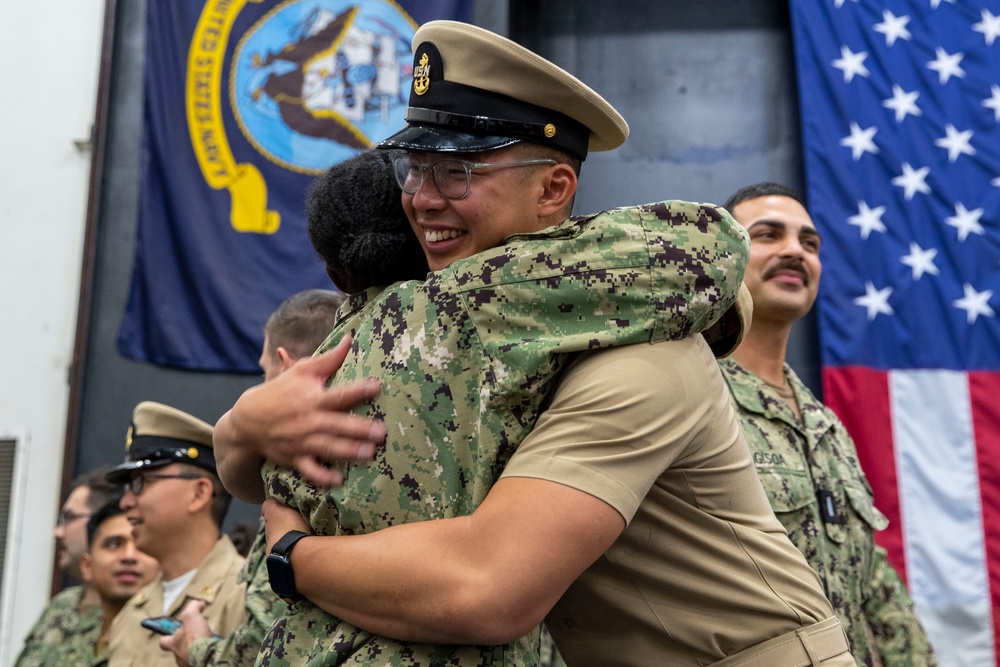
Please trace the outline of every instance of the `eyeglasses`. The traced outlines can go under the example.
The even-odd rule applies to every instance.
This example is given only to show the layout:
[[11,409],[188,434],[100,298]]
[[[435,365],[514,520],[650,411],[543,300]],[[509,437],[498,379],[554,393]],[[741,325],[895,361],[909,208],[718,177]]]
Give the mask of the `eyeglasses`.
[[203,478],[203,475],[189,474],[165,474],[137,473],[124,487],[137,496],[143,492],[147,479],[186,479],[190,480]]
[[434,183],[441,195],[449,199],[456,200],[464,199],[469,193],[473,171],[488,168],[499,168],[518,167],[547,164],[552,166],[558,163],[552,159],[535,159],[504,162],[474,162],[456,159],[445,159],[430,163],[419,162],[412,156],[406,153],[396,153],[390,156],[396,178],[403,192],[407,194],[415,194],[423,184],[427,170],[431,172]]
[[84,518],[88,518],[92,515],[89,513],[78,513],[65,509],[59,512],[57,520],[57,525],[64,526],[78,519]]

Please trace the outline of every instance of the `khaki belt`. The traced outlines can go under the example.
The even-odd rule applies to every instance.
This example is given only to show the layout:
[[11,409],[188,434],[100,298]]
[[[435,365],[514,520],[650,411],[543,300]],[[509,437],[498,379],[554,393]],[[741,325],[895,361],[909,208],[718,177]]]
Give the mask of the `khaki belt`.
[[[849,652],[849,644],[845,633],[839,621],[835,616],[794,632],[790,632],[753,646],[713,664],[712,667],[806,667],[820,665],[823,661]],[[853,659],[845,660],[843,664],[854,664]]]

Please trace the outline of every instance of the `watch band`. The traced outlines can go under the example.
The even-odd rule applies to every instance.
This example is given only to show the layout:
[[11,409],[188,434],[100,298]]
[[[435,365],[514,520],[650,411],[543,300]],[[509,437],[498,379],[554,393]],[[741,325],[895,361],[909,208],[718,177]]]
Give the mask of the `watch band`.
[[311,536],[311,534],[296,530],[292,530],[285,534],[276,542],[266,560],[269,582],[276,595],[288,602],[294,602],[302,599],[296,588],[293,570],[290,561],[290,556],[294,547],[302,538]]
[[270,553],[282,556],[287,560],[290,556],[291,552],[296,543],[302,538],[311,536],[312,534],[296,530],[291,530],[281,537],[273,546]]

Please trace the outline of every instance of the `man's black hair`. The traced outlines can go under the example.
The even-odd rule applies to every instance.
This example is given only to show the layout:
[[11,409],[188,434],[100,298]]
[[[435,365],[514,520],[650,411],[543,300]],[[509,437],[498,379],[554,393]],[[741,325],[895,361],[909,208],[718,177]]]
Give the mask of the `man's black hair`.
[[383,151],[369,150],[334,165],[314,182],[307,196],[308,231],[311,242],[327,266],[328,272],[342,290],[352,293],[374,286],[387,285],[409,279],[423,280],[429,270],[422,248],[410,227],[401,203],[401,192],[388,157]]
[[791,198],[799,203],[808,210],[806,203],[797,191],[787,186],[778,183],[770,182],[762,182],[746,186],[740,189],[728,198],[723,207],[731,213],[734,207],[743,202],[749,200],[767,196],[783,196]]
[[121,489],[119,486],[119,498],[110,500],[92,512],[88,519],[86,529],[87,537],[88,551],[92,548],[93,539],[102,523],[113,517],[124,513],[120,506]]

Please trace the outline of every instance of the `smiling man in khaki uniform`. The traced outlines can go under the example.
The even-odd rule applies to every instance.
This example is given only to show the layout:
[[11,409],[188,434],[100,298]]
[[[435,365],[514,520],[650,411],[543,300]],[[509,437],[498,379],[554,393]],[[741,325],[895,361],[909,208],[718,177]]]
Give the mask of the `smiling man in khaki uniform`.
[[174,655],[160,648],[159,635],[139,625],[143,619],[164,615],[176,615],[190,599],[205,601],[205,617],[216,632],[225,637],[242,622],[245,584],[237,584],[237,576],[244,561],[226,535],[220,536],[220,527],[230,500],[216,474],[210,425],[172,407],[148,401],[136,406],[128,439],[126,460],[107,473],[108,480],[126,485],[121,506],[133,527],[133,536],[139,549],[160,561],[161,572],[153,582],[138,592],[119,614],[112,625],[109,650],[109,666],[174,666]]
[[[344,494],[330,494],[340,503],[331,535],[308,535],[299,511],[266,502],[273,586],[296,603],[266,640],[257,665],[340,664],[362,665],[529,664],[481,649],[517,640],[546,618],[569,665],[854,665],[842,630],[813,573],[770,511],[709,345],[700,335],[675,340],[600,350],[590,344],[560,376],[550,404],[515,451],[500,478],[469,514],[406,524],[408,508],[422,509],[435,472],[483,444],[485,437],[419,439],[421,425],[401,427],[415,412],[383,413],[390,434],[373,467],[349,465]],[[415,33],[414,84],[406,129],[379,145],[399,151],[393,158],[405,210],[433,269],[425,284],[434,290],[453,276],[466,287],[452,312],[494,313],[477,332],[505,378],[535,371],[525,357],[556,337],[537,324],[561,309],[573,316],[615,308],[637,280],[615,285],[607,302],[594,294],[608,285],[591,271],[564,271],[567,255],[554,249],[571,224],[561,224],[576,192],[578,164],[591,151],[621,145],[628,131],[619,114],[579,80],[516,44],[481,29],[451,22],[429,22]],[[622,253],[596,220],[642,242],[654,235],[630,222],[691,223],[703,231],[728,218],[710,207],[667,202],[599,215],[578,235],[587,270]],[[310,360],[243,398],[218,424],[220,450],[247,445],[244,417],[263,413],[264,431],[281,421],[271,402],[256,401],[314,373],[325,381],[348,349],[339,345],[335,353]],[[389,516],[403,519],[389,528],[372,493],[353,494],[352,476],[377,475],[386,457],[428,449],[427,484],[407,484],[417,473],[401,465],[385,468],[412,491]],[[462,361],[463,350],[423,336],[405,348],[395,319],[381,338],[356,332],[373,370],[415,360],[414,347],[431,360]],[[441,363],[413,390],[427,414],[449,397],[429,390],[438,383],[453,393],[477,377]],[[644,259],[712,282],[698,255],[678,252],[679,243],[657,245]],[[595,280],[587,299],[546,302],[556,288],[582,279]],[[366,649],[379,639],[366,632],[407,641],[391,658]],[[323,410],[347,395],[337,378]],[[364,441],[365,419],[342,420]],[[403,383],[385,381],[385,408]],[[465,662],[444,658],[457,644],[467,649]],[[309,625],[318,607],[331,615],[325,623]],[[335,446],[338,432],[311,442]],[[275,442],[261,431],[264,457]],[[303,452],[331,459],[331,448]],[[541,244],[518,253],[519,240]],[[515,333],[527,321],[533,328],[530,336]],[[480,347],[471,347],[470,359],[484,358]],[[358,530],[337,530],[354,519]],[[638,319],[629,311],[618,326]],[[500,290],[507,280],[520,290]],[[365,459],[363,444],[352,456]]]

